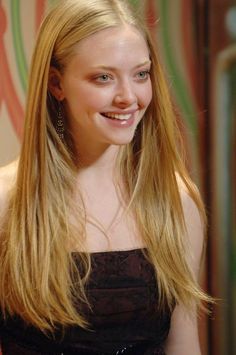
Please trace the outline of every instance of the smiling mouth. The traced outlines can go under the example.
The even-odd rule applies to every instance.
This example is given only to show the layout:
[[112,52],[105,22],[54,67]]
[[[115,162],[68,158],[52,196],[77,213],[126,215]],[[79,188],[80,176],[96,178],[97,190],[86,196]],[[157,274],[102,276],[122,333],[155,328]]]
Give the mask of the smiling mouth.
[[131,113],[127,114],[110,113],[101,113],[101,115],[107,118],[114,120],[125,120],[125,121],[130,119],[132,116],[132,114]]

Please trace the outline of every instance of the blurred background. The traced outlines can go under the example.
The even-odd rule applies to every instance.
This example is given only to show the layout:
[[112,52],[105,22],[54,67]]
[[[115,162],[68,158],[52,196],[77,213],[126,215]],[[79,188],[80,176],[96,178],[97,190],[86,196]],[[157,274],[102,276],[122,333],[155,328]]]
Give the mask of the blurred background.
[[[179,123],[184,139],[187,155],[187,162],[191,175],[201,191],[207,208],[208,218],[208,246],[202,281],[203,287],[212,295],[220,299],[213,308],[211,317],[201,316],[199,324],[203,355],[236,355],[236,188],[235,184],[236,178],[236,0],[130,0],[145,19],[157,44],[176,108]],[[19,152],[24,118],[24,107],[29,64],[38,28],[44,14],[51,5],[55,4],[58,0],[0,0],[0,167],[16,158]]]

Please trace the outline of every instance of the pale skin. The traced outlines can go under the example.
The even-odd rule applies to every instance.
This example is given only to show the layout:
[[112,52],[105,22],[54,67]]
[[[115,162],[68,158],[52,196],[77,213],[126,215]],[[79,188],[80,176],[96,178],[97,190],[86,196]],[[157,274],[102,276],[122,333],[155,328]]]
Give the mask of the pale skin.
[[[123,213],[125,206],[117,192],[113,177],[115,158],[120,146],[128,143],[132,140],[136,128],[151,100],[152,96],[151,84],[149,73],[151,63],[146,42],[138,31],[128,26],[120,28],[107,29],[89,37],[81,42],[77,49],[77,54],[72,58],[63,74],[59,73],[55,68],[51,68],[49,79],[49,88],[52,94],[65,105],[70,127],[76,144],[77,153],[83,164],[78,176],[78,184],[82,190],[87,214],[100,223],[102,229],[88,223],[87,228],[88,237],[86,246],[88,251],[126,250],[144,247],[131,213],[125,217]],[[196,315],[190,314],[180,306],[176,306],[172,316],[170,332],[166,344],[166,355],[201,355],[198,335]],[[198,211],[194,203],[188,195],[180,181],[179,186],[185,217],[187,238],[190,248],[189,265],[197,279],[198,277],[203,241],[203,230]],[[17,166],[17,162],[0,169],[0,215],[5,210],[8,199],[8,192],[14,182]],[[110,115],[117,114],[124,114],[131,115],[132,124],[125,127],[114,127],[102,113]],[[94,49],[91,57],[90,48]]]

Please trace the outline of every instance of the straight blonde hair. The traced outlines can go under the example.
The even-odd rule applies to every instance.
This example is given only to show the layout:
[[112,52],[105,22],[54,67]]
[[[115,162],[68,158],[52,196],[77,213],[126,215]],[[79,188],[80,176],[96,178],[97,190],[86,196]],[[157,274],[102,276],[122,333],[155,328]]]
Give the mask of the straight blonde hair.
[[[5,317],[16,314],[28,323],[46,332],[54,330],[57,325],[65,326],[75,324],[85,328],[89,325],[86,320],[76,309],[77,303],[87,302],[84,286],[90,272],[90,253],[81,252],[80,256],[84,271],[82,275],[75,265],[68,247],[73,239],[79,240],[80,251],[84,251],[86,213],[81,199],[81,207],[74,206],[73,199],[77,169],[69,136],[65,145],[59,138],[55,128],[56,112],[56,103],[48,91],[48,78],[50,66],[55,66],[62,72],[72,56],[79,41],[102,29],[127,24],[136,27],[143,34],[149,47],[152,64],[151,75],[153,98],[144,118],[139,124],[135,137],[131,143],[121,148],[118,159],[118,169],[125,183],[127,204],[134,211],[137,223],[146,248],[145,256],[149,259],[155,270],[159,293],[157,304],[163,311],[167,305],[172,310],[174,303],[182,304],[191,310],[203,300],[210,300],[199,288],[187,264],[185,252],[187,244],[184,219],[178,184],[177,175],[182,180],[204,219],[204,209],[198,193],[187,173],[181,158],[176,149],[176,142],[179,140],[172,106],[164,77],[151,39],[140,20],[134,17],[126,1],[116,0],[68,0],[60,2],[47,16],[41,26],[32,60],[26,108],[24,135],[17,173],[17,180],[12,192],[1,230],[0,249],[1,266],[0,275],[0,303],[2,312]],[[71,221],[71,214],[76,215],[78,221],[76,228]]]

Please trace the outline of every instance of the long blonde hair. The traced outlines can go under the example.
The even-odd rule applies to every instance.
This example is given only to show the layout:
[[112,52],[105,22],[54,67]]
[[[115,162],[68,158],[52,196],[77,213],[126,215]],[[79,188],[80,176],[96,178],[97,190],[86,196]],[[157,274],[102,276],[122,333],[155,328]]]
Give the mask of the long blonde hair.
[[[173,111],[164,77],[151,39],[144,27],[133,15],[125,0],[68,0],[60,2],[48,15],[41,26],[32,60],[26,108],[24,137],[19,161],[16,184],[12,192],[1,233],[0,256],[1,260],[0,281],[0,304],[4,316],[17,314],[25,321],[44,331],[52,331],[57,324],[64,326],[74,323],[86,328],[87,323],[83,316],[76,311],[76,302],[87,302],[84,286],[90,271],[90,257],[87,252],[80,255],[84,271],[83,276],[79,273],[68,250],[68,246],[71,240],[76,237],[83,251],[85,236],[85,212],[83,208],[77,210],[73,203],[74,186],[77,169],[74,163],[73,152],[58,137],[54,123],[55,103],[48,93],[48,82],[49,69],[52,64],[62,71],[73,54],[75,46],[80,40],[100,30],[125,23],[137,27],[146,38],[149,47],[152,64],[151,75],[153,90],[153,98],[132,142],[120,149],[118,164],[121,175],[124,179],[129,207],[134,211],[138,227],[147,248],[146,257],[150,260],[154,267],[158,284],[160,299],[156,301],[162,310],[166,305],[171,308],[176,303],[180,303],[191,309],[202,300],[208,300],[207,296],[200,290],[187,264],[184,252],[186,246],[184,218],[176,175],[184,182],[189,193],[204,216],[204,212],[201,200],[185,169],[176,147],[177,136]],[[69,217],[73,212],[77,214],[79,222],[75,229]]]

